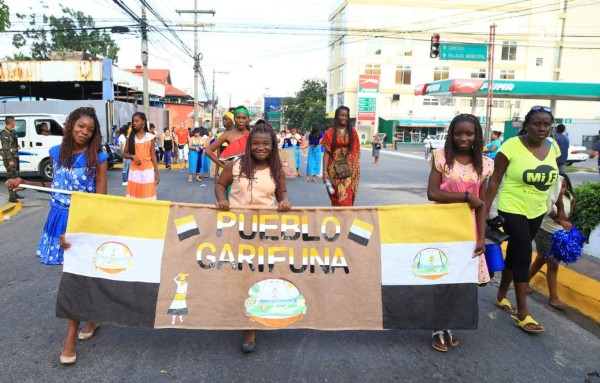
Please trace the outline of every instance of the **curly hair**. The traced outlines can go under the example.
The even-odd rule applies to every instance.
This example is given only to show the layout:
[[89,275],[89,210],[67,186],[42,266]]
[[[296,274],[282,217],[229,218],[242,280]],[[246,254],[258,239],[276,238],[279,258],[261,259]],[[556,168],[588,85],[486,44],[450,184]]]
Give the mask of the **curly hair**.
[[[132,128],[132,129],[127,140],[128,141],[127,150],[128,154],[133,155],[135,155],[135,137],[136,131]],[[137,116],[141,118],[144,122],[144,124],[143,128],[145,132],[149,132],[147,119],[145,114],[142,112],[137,112],[132,115],[132,125],[133,127],[133,119]]]
[[74,149],[73,132],[76,122],[82,117],[88,117],[92,119],[94,123],[94,132],[86,144],[86,174],[93,174],[95,169],[98,165],[98,154],[102,149],[102,136],[100,130],[100,124],[95,111],[94,107],[80,107],[71,112],[66,119],[64,127],[64,132],[61,147],[59,152],[58,165],[68,168],[73,167],[73,153]]
[[253,136],[257,134],[266,134],[270,136],[272,150],[267,159],[269,166],[271,178],[273,179],[276,187],[276,195],[279,195],[279,183],[282,171],[282,166],[277,145],[278,140],[275,131],[269,123],[263,120],[258,120],[249,134],[247,139],[245,151],[240,160],[240,169],[239,178],[243,177],[249,179],[249,185],[248,187],[251,194],[251,201],[252,199],[252,186],[254,182],[254,178],[256,171],[256,164],[251,152],[252,140]]
[[456,153],[454,141],[454,131],[457,125],[462,122],[472,123],[475,128],[475,140],[471,150],[473,167],[480,178],[483,172],[483,148],[484,146],[482,128],[480,123],[477,117],[471,114],[458,114],[450,123],[444,148],[445,150],[445,156],[446,166],[449,170],[453,168]]
[[334,121],[334,127],[332,139],[332,153],[334,153],[337,147],[337,127],[340,126],[339,120],[339,116],[342,110],[344,110],[348,113],[347,132],[349,136],[349,146],[348,151],[351,152],[353,147],[354,135],[352,130],[353,128],[350,122],[350,109],[345,106],[340,106],[335,110]]

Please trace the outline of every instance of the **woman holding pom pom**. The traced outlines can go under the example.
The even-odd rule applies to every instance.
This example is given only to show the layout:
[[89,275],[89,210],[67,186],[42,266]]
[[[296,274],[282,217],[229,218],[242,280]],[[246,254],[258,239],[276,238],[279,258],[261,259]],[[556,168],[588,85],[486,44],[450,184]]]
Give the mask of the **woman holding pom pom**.
[[530,267],[529,274],[530,280],[545,263],[547,268],[546,276],[549,293],[548,305],[559,310],[569,307],[558,298],[557,287],[558,264],[561,260],[566,263],[571,263],[577,260],[581,254],[581,248],[585,236],[578,233],[569,220],[573,213],[574,199],[570,178],[565,173],[560,173],[561,189],[556,202],[563,201],[556,204],[556,212],[550,211],[544,217],[540,229],[535,238],[537,257]]

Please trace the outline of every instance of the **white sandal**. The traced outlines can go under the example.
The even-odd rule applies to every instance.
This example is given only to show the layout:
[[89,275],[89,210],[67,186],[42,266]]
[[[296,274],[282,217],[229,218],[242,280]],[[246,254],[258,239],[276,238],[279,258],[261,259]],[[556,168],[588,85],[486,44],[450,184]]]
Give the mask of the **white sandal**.
[[[438,351],[443,352],[447,352],[448,350],[448,346],[446,345],[445,338],[445,332],[442,330],[438,331],[436,331],[432,333],[432,348]],[[439,344],[436,342],[439,341]],[[436,338],[437,335],[437,340]]]

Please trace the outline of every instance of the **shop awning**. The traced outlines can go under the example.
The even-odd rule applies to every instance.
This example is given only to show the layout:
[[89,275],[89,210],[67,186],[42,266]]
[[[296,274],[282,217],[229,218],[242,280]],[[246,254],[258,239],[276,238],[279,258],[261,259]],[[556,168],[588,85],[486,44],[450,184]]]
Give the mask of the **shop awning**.
[[[493,90],[494,98],[529,99],[570,100],[600,101],[600,83],[587,83],[552,81],[530,81],[508,80],[493,80]],[[487,80],[479,79],[449,79],[416,85],[413,93],[418,96],[429,96],[440,97],[444,96],[459,97],[486,97],[488,86]]]

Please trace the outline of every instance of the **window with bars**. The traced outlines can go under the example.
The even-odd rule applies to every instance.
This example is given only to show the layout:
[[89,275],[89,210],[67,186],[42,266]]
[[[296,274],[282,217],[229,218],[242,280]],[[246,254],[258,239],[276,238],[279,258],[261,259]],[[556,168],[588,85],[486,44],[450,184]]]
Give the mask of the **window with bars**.
[[423,105],[435,106],[439,105],[439,103],[438,99],[434,98],[430,98],[426,97],[424,98],[423,99]]
[[516,59],[517,46],[517,42],[515,41],[505,41],[502,45],[501,60],[510,61],[515,61]]
[[381,74],[381,71],[380,64],[366,64],[365,67],[364,74],[368,74],[366,75],[373,74],[377,74],[377,75]]
[[398,84],[403,84],[407,85],[411,84],[411,67],[409,66],[401,65],[397,65],[396,68],[395,79],[395,83]]
[[344,93],[342,92],[337,94],[337,105],[339,106],[344,105]]
[[478,78],[485,79],[487,70],[485,69],[477,69],[472,72],[471,73],[471,78]]
[[435,66],[434,71],[433,81],[443,80],[449,78],[449,67],[436,67]]

